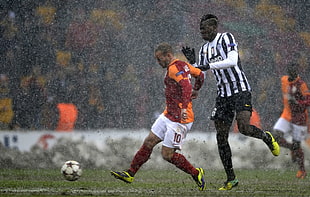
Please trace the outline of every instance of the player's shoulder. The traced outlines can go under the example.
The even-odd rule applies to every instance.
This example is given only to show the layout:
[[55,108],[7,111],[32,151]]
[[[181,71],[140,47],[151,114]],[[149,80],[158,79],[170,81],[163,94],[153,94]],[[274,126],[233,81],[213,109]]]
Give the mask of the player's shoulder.
[[281,84],[282,88],[284,88],[285,89],[288,85],[289,87],[289,83],[290,84],[288,80],[289,76],[287,75],[283,75],[280,80],[281,80]]
[[172,62],[168,68],[168,71],[171,73],[176,73],[180,71],[181,69],[182,71],[185,64],[186,66],[186,62],[182,61],[177,59],[178,60],[173,61],[173,64]]
[[222,38],[226,37],[230,37],[234,38],[234,35],[230,32],[223,32],[222,34],[221,32],[221,36]]
[[288,75],[284,75],[281,77],[281,81],[284,82],[288,82],[289,75],[288,77]]
[[221,34],[219,38],[219,42],[224,43],[230,43],[230,44],[234,43],[233,46],[236,46],[237,45],[234,37],[232,33],[228,32],[225,32]]
[[307,88],[308,89],[307,83],[302,79],[299,77],[298,78],[298,82],[302,88]]
[[185,65],[186,66],[189,64],[187,62],[177,59],[172,63],[172,65],[171,66],[176,68],[179,69],[183,69]]

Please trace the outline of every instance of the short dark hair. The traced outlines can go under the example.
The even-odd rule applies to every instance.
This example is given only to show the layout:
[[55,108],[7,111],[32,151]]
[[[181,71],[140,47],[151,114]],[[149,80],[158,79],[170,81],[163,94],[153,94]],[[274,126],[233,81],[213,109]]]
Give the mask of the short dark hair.
[[294,73],[292,72],[297,73],[298,73],[298,64],[296,63],[290,63],[292,64],[288,64],[287,67],[287,72],[290,73]]
[[168,53],[174,54],[174,52],[172,46],[169,44],[164,42],[162,43],[161,43],[156,47],[155,52],[159,52],[158,51],[162,52],[163,55],[166,55]]
[[291,80],[289,79],[293,80],[297,78],[298,76],[298,69],[299,71],[298,66],[298,64],[294,63],[290,63],[292,64],[288,64],[287,67],[287,72],[290,78],[288,79]]
[[212,14],[206,14],[202,16],[201,19],[200,23],[205,22],[203,21],[210,20],[212,23],[212,25],[217,25],[218,23],[218,17]]

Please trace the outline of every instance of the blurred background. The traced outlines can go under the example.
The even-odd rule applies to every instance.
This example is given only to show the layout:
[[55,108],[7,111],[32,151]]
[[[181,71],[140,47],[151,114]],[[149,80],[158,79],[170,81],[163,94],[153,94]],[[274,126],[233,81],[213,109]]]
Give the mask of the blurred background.
[[[181,51],[182,46],[188,45],[195,48],[197,53],[203,42],[199,33],[199,23],[201,15],[209,13],[217,15],[220,21],[219,32],[231,32],[237,40],[242,64],[253,90],[253,105],[260,115],[263,128],[270,129],[281,114],[282,102],[280,83],[280,77],[285,74],[286,65],[294,62],[298,62],[301,77],[310,85],[309,65],[310,39],[309,27],[310,13],[310,2],[306,0],[220,0],[192,0],[188,1],[174,0],[86,0],[82,1],[70,0],[3,0],[0,6],[0,126],[1,130],[52,130],[57,118],[55,111],[55,103],[73,103],[78,110],[75,130],[92,130],[109,128],[128,129],[150,128],[155,118],[164,110],[163,77],[165,71],[156,62],[153,55],[154,47],[161,42],[168,42],[175,47],[177,57],[185,61]],[[215,82],[212,75],[208,75],[199,97],[194,102],[196,121],[192,130],[213,131],[213,124],[209,119],[216,95]]]

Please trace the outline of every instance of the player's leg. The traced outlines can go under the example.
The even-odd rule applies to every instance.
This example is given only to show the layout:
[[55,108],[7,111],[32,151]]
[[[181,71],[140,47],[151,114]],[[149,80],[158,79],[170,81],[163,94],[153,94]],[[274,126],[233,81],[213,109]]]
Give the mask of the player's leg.
[[268,136],[265,132],[253,125],[250,125],[250,120],[252,112],[251,95],[251,93],[247,92],[243,93],[240,93],[236,96],[234,97],[235,103],[236,115],[236,119],[238,127],[240,133],[247,136],[256,138],[261,139],[266,139]]
[[236,95],[233,98],[233,99],[235,103],[236,117],[237,124],[238,126],[239,132],[246,136],[253,137],[260,139],[265,139],[263,138],[269,137],[263,131],[255,126],[251,125],[250,124],[250,120],[252,112],[251,96],[251,92],[243,92]]
[[304,160],[304,153],[302,148],[301,147],[301,143],[296,141],[293,141],[293,149],[291,153],[292,154],[292,158],[298,165],[299,169],[296,174],[296,177],[301,179],[305,178],[307,174],[305,169]]
[[139,169],[149,158],[152,152],[154,146],[156,145],[164,139],[166,132],[167,125],[169,121],[162,113],[157,119],[152,126],[151,131],[149,134],[145,139],[143,144],[135,155],[131,163],[130,168],[126,171],[132,176],[134,176]]
[[165,137],[163,141],[162,151],[162,155],[163,159],[173,164],[178,168],[192,176],[198,186],[199,190],[203,191],[206,187],[206,185],[204,179],[204,170],[201,168],[196,168],[187,160],[185,156],[181,154],[176,152],[176,150],[181,149],[182,145],[187,133],[190,129],[192,125],[192,123],[186,124],[182,124],[170,121],[167,126],[167,131]]
[[223,187],[219,188],[219,190],[229,190],[233,187],[238,185],[238,180],[237,180],[233,169],[232,160],[232,155],[230,146],[228,140],[229,132],[234,116],[234,109],[232,104],[234,101],[230,98],[225,98],[217,97],[215,106],[212,112],[211,116],[211,120],[213,120],[215,124],[215,127],[217,132],[216,136],[218,148],[219,155],[225,171],[226,173],[227,179],[225,182]]
[[215,121],[215,125],[217,132],[217,136],[218,149],[221,160],[225,170],[227,176],[227,180],[224,182],[224,186],[220,187],[219,190],[230,190],[234,187],[238,185],[238,180],[235,175],[233,168],[232,161],[232,155],[230,147],[228,140],[228,135],[230,127],[231,126],[223,121]]
[[187,173],[193,176],[197,177],[199,173],[199,171],[187,160],[185,156],[179,153],[175,152],[175,149],[173,148],[167,147],[163,145],[162,148],[162,155],[163,159],[173,164],[178,168]]
[[299,170],[299,171],[304,172],[305,172],[304,159],[304,155],[303,151],[301,147],[301,142],[293,140],[293,146],[291,154],[292,154],[292,159],[298,164]]
[[157,137],[154,133],[150,132],[148,136],[145,138],[144,142],[133,158],[130,167],[127,171],[131,176],[134,176],[143,164],[148,161],[149,158],[155,145],[162,141],[159,137]]
[[152,152],[154,146],[160,142],[163,141],[155,135],[151,132],[150,132],[148,136],[145,138],[144,142],[133,158],[131,162],[130,167],[128,170],[124,171],[111,171],[111,173],[114,177],[123,181],[127,183],[131,183],[134,181],[134,177],[137,172],[144,163],[148,161]]
[[233,169],[232,160],[232,154],[230,146],[228,140],[230,125],[224,122],[225,121],[216,120],[215,123],[215,127],[217,131],[216,140],[217,138],[218,149],[219,155],[225,170],[227,177],[227,182],[234,180],[235,180],[236,177]]
[[238,111],[236,115],[237,125],[238,123],[239,132],[247,136],[253,137],[258,139],[262,139],[266,144],[274,156],[278,156],[280,153],[280,148],[277,142],[274,138],[272,134],[268,131],[264,131],[253,125],[250,125],[249,122],[251,112],[247,111]]
[[165,123],[166,125],[166,118],[162,115],[160,115],[154,123],[152,127],[152,130],[144,140],[143,144],[142,145],[136,153],[131,162],[130,167],[128,170],[124,171],[111,171],[111,174],[116,178],[128,183],[132,183],[134,181],[134,177],[137,172],[144,163],[147,162],[150,157],[150,156],[155,145],[156,145],[160,142],[161,142],[164,137],[166,128]]
[[296,175],[297,178],[301,178],[301,179],[305,178],[307,174],[305,169],[304,160],[304,154],[303,150],[301,146],[301,141],[302,141],[306,138],[307,132],[307,127],[305,126],[301,126],[293,124],[293,143],[292,150],[291,155],[292,153],[292,159],[294,159],[298,165],[299,169]]
[[285,119],[280,117],[275,124],[273,128],[274,134],[274,136],[277,141],[281,147],[287,148],[292,151],[292,143],[288,142],[285,138],[284,135],[287,135],[292,131],[293,127],[291,123]]
[[264,131],[253,125],[250,125],[250,121],[252,110],[251,97],[251,93],[249,92],[242,92],[233,98],[235,103],[236,117],[238,128],[240,133],[244,134],[244,135],[256,138],[261,139],[265,142],[271,151],[273,155],[278,156],[280,153],[280,149],[278,144],[273,137],[273,135],[268,131]]
[[165,160],[173,164],[178,168],[187,173],[191,175],[195,181],[198,186],[198,189],[202,191],[203,190],[205,190],[206,186],[206,184],[204,180],[204,170],[201,168],[196,168],[187,160],[185,156],[179,153],[175,152],[175,149],[163,146],[162,147],[162,155]]
[[268,136],[264,131],[253,125],[250,125],[251,111],[247,110],[242,110],[244,111],[238,111],[236,114],[236,119],[239,131],[241,133],[244,135],[251,137],[257,138],[259,139],[263,139],[267,140]]

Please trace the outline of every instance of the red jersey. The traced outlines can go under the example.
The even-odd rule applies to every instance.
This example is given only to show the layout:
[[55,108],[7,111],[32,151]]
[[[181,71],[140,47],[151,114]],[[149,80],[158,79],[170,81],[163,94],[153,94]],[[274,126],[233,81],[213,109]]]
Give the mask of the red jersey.
[[305,82],[298,77],[293,81],[292,82],[288,81],[288,76],[283,76],[281,80],[282,84],[282,89],[284,104],[284,110],[281,116],[283,118],[295,124],[300,125],[307,125],[308,114],[307,110],[305,106],[298,103],[297,101],[302,100],[303,96],[307,95],[308,89],[308,88]]
[[[198,69],[187,63],[177,59],[171,62],[167,68],[167,72],[164,81],[165,86],[166,108],[164,114],[167,118],[174,122],[189,123],[194,121],[194,114],[192,108],[192,104],[191,97],[192,91],[191,76],[195,77],[196,79],[194,86],[194,90],[199,90],[204,82],[204,75],[202,71]],[[185,122],[181,121],[181,109],[187,109],[187,113],[188,117]]]

